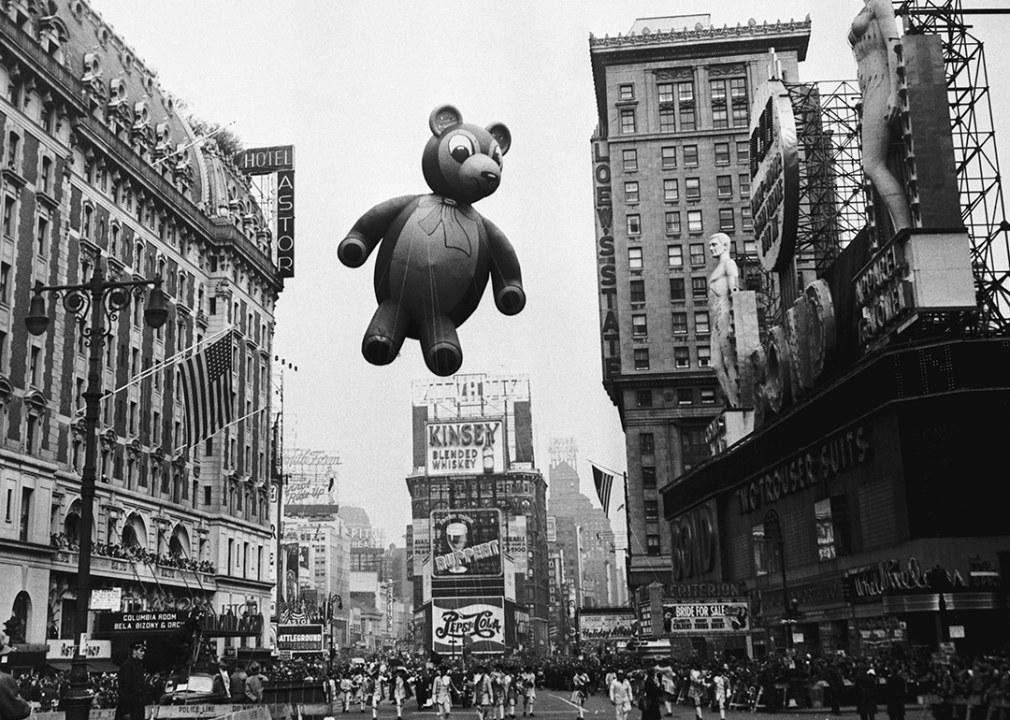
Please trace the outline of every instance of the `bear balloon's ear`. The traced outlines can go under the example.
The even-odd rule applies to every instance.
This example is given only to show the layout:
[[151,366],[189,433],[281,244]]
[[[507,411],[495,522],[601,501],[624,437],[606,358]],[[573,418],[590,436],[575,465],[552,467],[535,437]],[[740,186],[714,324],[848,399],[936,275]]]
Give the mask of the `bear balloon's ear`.
[[486,130],[493,136],[498,143],[501,151],[503,155],[507,153],[511,144],[511,134],[507,126],[499,122],[495,122],[486,126]]
[[433,135],[437,137],[450,127],[460,124],[463,122],[461,113],[457,108],[451,105],[444,105],[434,109],[429,118],[429,126]]

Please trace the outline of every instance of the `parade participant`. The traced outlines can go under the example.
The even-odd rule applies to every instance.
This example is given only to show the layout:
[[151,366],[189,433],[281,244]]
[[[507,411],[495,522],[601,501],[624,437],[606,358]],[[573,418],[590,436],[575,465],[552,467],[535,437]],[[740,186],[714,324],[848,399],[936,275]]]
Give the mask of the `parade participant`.
[[493,703],[493,689],[490,676],[483,666],[478,666],[473,678],[474,706],[476,707],[479,720],[491,720],[490,710]]
[[878,682],[874,668],[869,667],[856,678],[855,685],[857,700],[857,712],[859,713],[861,720],[874,720],[877,709],[876,704],[876,700],[877,686]]
[[677,691],[673,668],[669,658],[662,658],[657,668],[657,673],[667,716],[672,716],[673,703],[676,699]]
[[572,680],[573,690],[571,701],[578,706],[579,718],[583,720],[585,716],[585,705],[588,694],[589,677],[582,668],[578,668],[575,673]]
[[262,676],[260,674],[260,666],[258,662],[254,661],[249,665],[248,675],[246,679],[246,689],[245,691],[247,702],[257,704],[262,703],[263,699],[264,684]]
[[327,676],[324,682],[324,686],[325,700],[329,703],[330,709],[329,713],[324,720],[332,720],[340,711],[339,673],[334,673]]
[[[0,717],[4,720],[22,720],[32,715],[32,707],[29,702],[20,696],[18,686],[13,677],[0,669]],[[6,656],[13,652],[15,648],[0,639],[0,656]],[[119,716],[119,711],[117,707],[117,719]]]
[[403,708],[405,700],[411,697],[413,693],[409,681],[406,668],[401,665],[396,669],[390,689],[393,701],[395,702],[397,710],[397,720],[402,720]]
[[505,703],[504,692],[504,676],[503,665],[497,662],[491,674],[492,700],[491,718],[498,720],[504,720],[504,707]]
[[642,720],[659,720],[661,716],[660,706],[660,700],[662,693],[660,682],[657,671],[655,667],[650,666],[647,670],[646,678],[642,690],[639,702],[639,706],[642,714]]
[[244,663],[238,663],[230,675],[229,680],[229,693],[231,698],[236,702],[242,703],[245,699],[245,691],[247,675]]
[[721,669],[717,669],[713,677],[713,681],[715,692],[715,702],[720,714],[721,720],[725,720],[726,710],[730,694],[730,680],[728,674],[728,666],[724,665]]
[[702,670],[699,662],[694,660],[690,672],[690,679],[689,696],[693,702],[695,708],[696,718],[703,718],[702,707],[707,694],[704,671]]
[[533,666],[529,666],[523,675],[524,699],[524,717],[527,713],[533,718],[534,712],[536,700],[536,673]]
[[361,712],[364,712],[366,705],[370,705],[372,709],[372,717],[377,718],[377,704],[375,701],[376,694],[375,689],[375,680],[371,674],[365,673],[362,680],[361,699]]
[[454,692],[458,695],[458,691],[455,687],[449,675],[448,666],[441,666],[439,675],[434,678],[431,692],[434,702],[435,708],[441,720],[446,720],[450,717],[452,702],[452,696]]
[[609,696],[610,700],[615,707],[615,720],[627,720],[627,718],[632,706],[632,690],[630,682],[626,677],[623,670],[618,670],[615,675],[614,679],[609,686]]
[[[147,695],[147,685],[142,664],[146,651],[146,643],[142,641],[136,641],[131,644],[131,650],[130,654],[120,667],[117,677],[118,687],[118,699],[115,716],[115,720],[145,720],[145,703]],[[1,715],[6,720],[8,715]]]
[[516,710],[518,699],[517,689],[518,683],[516,678],[509,669],[506,669],[503,676],[503,685],[504,705],[503,709],[505,717],[513,719],[516,717]]

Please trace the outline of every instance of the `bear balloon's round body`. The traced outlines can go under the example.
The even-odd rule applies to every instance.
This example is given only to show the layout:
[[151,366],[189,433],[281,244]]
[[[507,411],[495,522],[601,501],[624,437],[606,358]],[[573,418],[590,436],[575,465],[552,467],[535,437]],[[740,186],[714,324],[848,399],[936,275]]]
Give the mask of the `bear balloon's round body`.
[[502,157],[510,148],[511,136],[506,126],[496,122],[484,128],[463,122],[459,111],[448,105],[434,109],[428,121],[432,134],[422,154],[422,169],[432,194],[403,196],[376,205],[358,220],[338,248],[338,258],[346,265],[359,268],[378,245],[374,282],[378,306],[363,338],[362,353],[367,361],[380,366],[394,361],[406,336],[419,340],[427,367],[438,376],[449,376],[458,371],[462,363],[462,351],[456,330],[475,311],[490,278],[497,308],[504,314],[513,315],[523,310],[525,299],[518,259],[506,236],[471,205],[496,191],[501,179]]

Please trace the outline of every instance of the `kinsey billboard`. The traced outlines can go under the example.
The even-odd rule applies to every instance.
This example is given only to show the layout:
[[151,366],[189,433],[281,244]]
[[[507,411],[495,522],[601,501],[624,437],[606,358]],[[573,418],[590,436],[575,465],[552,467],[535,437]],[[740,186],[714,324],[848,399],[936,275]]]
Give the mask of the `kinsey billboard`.
[[458,578],[501,576],[503,571],[501,545],[501,511],[497,509],[466,509],[461,510],[436,511],[431,514],[431,531],[433,560],[432,573],[434,577]]
[[426,475],[431,476],[465,475],[501,473],[505,471],[503,424],[500,419],[475,419],[431,422],[426,425]]
[[486,598],[459,598],[433,599],[432,604],[432,649],[439,654],[458,655],[467,647],[471,653],[501,653],[505,651],[505,636],[504,601],[502,597]]
[[578,624],[581,641],[606,641],[627,640],[633,637],[637,628],[637,618],[634,609],[630,608],[599,611],[591,611],[583,610],[579,612]]

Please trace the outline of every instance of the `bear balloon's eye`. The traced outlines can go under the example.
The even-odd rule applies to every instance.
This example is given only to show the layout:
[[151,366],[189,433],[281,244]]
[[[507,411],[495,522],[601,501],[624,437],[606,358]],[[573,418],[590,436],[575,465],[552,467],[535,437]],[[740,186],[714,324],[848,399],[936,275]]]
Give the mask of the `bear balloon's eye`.
[[450,154],[458,163],[462,163],[474,154],[474,145],[471,139],[465,135],[457,134],[449,139],[448,144]]

